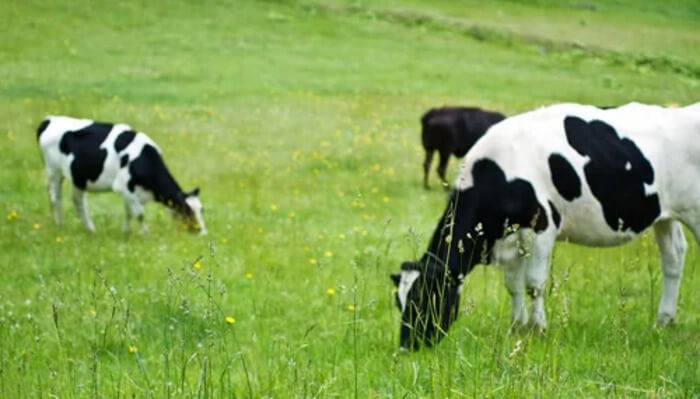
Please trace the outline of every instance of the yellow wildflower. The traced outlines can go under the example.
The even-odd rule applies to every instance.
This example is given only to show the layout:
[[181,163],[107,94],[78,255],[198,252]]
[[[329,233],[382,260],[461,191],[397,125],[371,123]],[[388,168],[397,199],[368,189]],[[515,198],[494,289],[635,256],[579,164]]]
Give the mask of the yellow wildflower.
[[352,305],[348,305],[347,308],[349,311],[354,312],[355,310],[355,306],[351,304]]
[[278,209],[278,208],[277,204],[271,204],[270,206],[270,210],[275,211],[279,210]]
[[327,294],[327,295],[331,296],[335,295],[335,291],[334,288],[328,288],[326,292]]
[[18,214],[14,209],[7,214],[7,219],[8,221],[12,221],[18,218],[19,216]]
[[55,243],[60,243],[62,242],[62,238],[59,236],[57,236],[55,240],[57,242]]
[[253,279],[253,274],[249,272],[247,273],[246,273],[245,277],[248,279]]
[[333,255],[332,251],[325,251],[324,255],[327,257],[332,257]]
[[193,266],[196,270],[200,270],[202,266],[201,262],[198,259],[193,265]]
[[310,264],[315,264],[313,265],[317,264],[317,260],[314,258],[310,258],[309,261]]
[[235,318],[231,316],[227,316],[225,319],[225,322],[229,324],[234,324],[236,322]]
[[129,353],[136,353],[138,351],[137,347],[133,345],[129,345],[128,348]]
[[33,227],[35,230],[39,230],[40,226],[40,224],[38,223],[34,223]]

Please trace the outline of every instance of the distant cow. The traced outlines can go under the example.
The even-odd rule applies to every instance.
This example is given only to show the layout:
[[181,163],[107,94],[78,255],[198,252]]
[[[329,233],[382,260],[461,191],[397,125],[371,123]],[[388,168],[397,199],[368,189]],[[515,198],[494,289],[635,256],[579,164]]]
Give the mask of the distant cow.
[[424,187],[429,189],[428,178],[434,152],[438,151],[440,157],[437,172],[444,187],[448,187],[445,175],[449,157],[451,153],[460,158],[464,156],[482,135],[493,125],[503,120],[505,116],[497,112],[487,111],[474,107],[444,107],[431,109],[421,117],[422,131],[422,143],[426,153],[424,164]]
[[[402,314],[399,344],[406,349],[416,349],[420,341],[430,345],[440,340],[457,316],[459,299],[465,276],[479,263],[497,265],[503,268],[505,284],[511,296],[513,324],[517,327],[530,322],[542,332],[546,327],[543,297],[551,253],[557,239],[589,246],[615,246],[631,240],[647,229],[653,227],[660,252],[663,286],[657,319],[657,325],[666,325],[674,321],[686,247],[682,224],[686,224],[700,244],[700,103],[682,108],[670,108],[632,103],[614,109],[604,110],[596,107],[573,104],[554,105],[509,118],[495,126],[469,152],[463,164],[446,209],[435,230],[427,250],[420,260],[403,263],[400,273],[391,276],[397,286],[397,302]],[[524,303],[525,292],[532,298],[531,319]]]
[[130,231],[130,219],[134,216],[140,221],[142,232],[146,229],[143,220],[144,204],[151,200],[161,202],[188,221],[191,226],[202,234],[207,233],[202,216],[202,206],[198,197],[199,188],[187,193],[183,192],[168,170],[161,156],[159,147],[144,133],[136,132],[128,125],[97,122],[85,119],[78,119],[62,116],[49,116],[38,126],[37,137],[44,162],[50,202],[57,224],[62,226],[61,195],[61,186],[64,178],[68,178],[73,184],[72,198],[77,211],[87,230],[94,233],[95,227],[88,214],[85,192],[110,190],[123,195],[126,211],[124,232]]

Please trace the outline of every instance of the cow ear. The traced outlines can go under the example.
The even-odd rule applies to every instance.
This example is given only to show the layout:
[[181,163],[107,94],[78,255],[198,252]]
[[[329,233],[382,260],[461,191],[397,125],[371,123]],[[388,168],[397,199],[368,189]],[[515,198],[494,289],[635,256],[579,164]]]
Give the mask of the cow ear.
[[406,271],[415,270],[416,268],[416,266],[414,262],[412,262],[406,261],[401,264],[401,270]]
[[198,196],[200,192],[200,191],[199,187],[196,187],[190,194],[189,192],[189,196]]
[[394,273],[390,275],[390,277],[391,279],[398,288],[401,278],[401,274],[397,273]]

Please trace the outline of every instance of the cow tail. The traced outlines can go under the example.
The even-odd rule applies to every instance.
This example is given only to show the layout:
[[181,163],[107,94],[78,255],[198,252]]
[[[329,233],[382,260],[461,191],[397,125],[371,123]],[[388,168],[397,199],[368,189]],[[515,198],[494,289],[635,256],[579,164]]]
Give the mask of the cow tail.
[[51,121],[47,118],[40,123],[37,129],[37,141],[39,141],[42,134],[46,129],[48,126],[50,122]]

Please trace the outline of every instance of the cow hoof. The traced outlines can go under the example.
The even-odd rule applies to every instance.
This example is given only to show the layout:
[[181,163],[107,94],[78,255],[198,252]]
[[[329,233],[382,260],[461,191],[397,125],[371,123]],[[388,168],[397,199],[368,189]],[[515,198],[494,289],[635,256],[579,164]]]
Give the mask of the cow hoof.
[[674,316],[667,314],[659,314],[658,316],[656,325],[661,328],[670,327],[674,325],[675,324],[675,320]]
[[546,326],[547,324],[545,319],[541,314],[535,313],[531,319],[531,328],[535,331],[541,335],[543,335],[546,331]]
[[538,334],[538,335],[542,336],[546,335],[546,329],[547,331],[546,325],[544,325],[536,323],[532,323],[529,327],[530,327],[531,331]]

